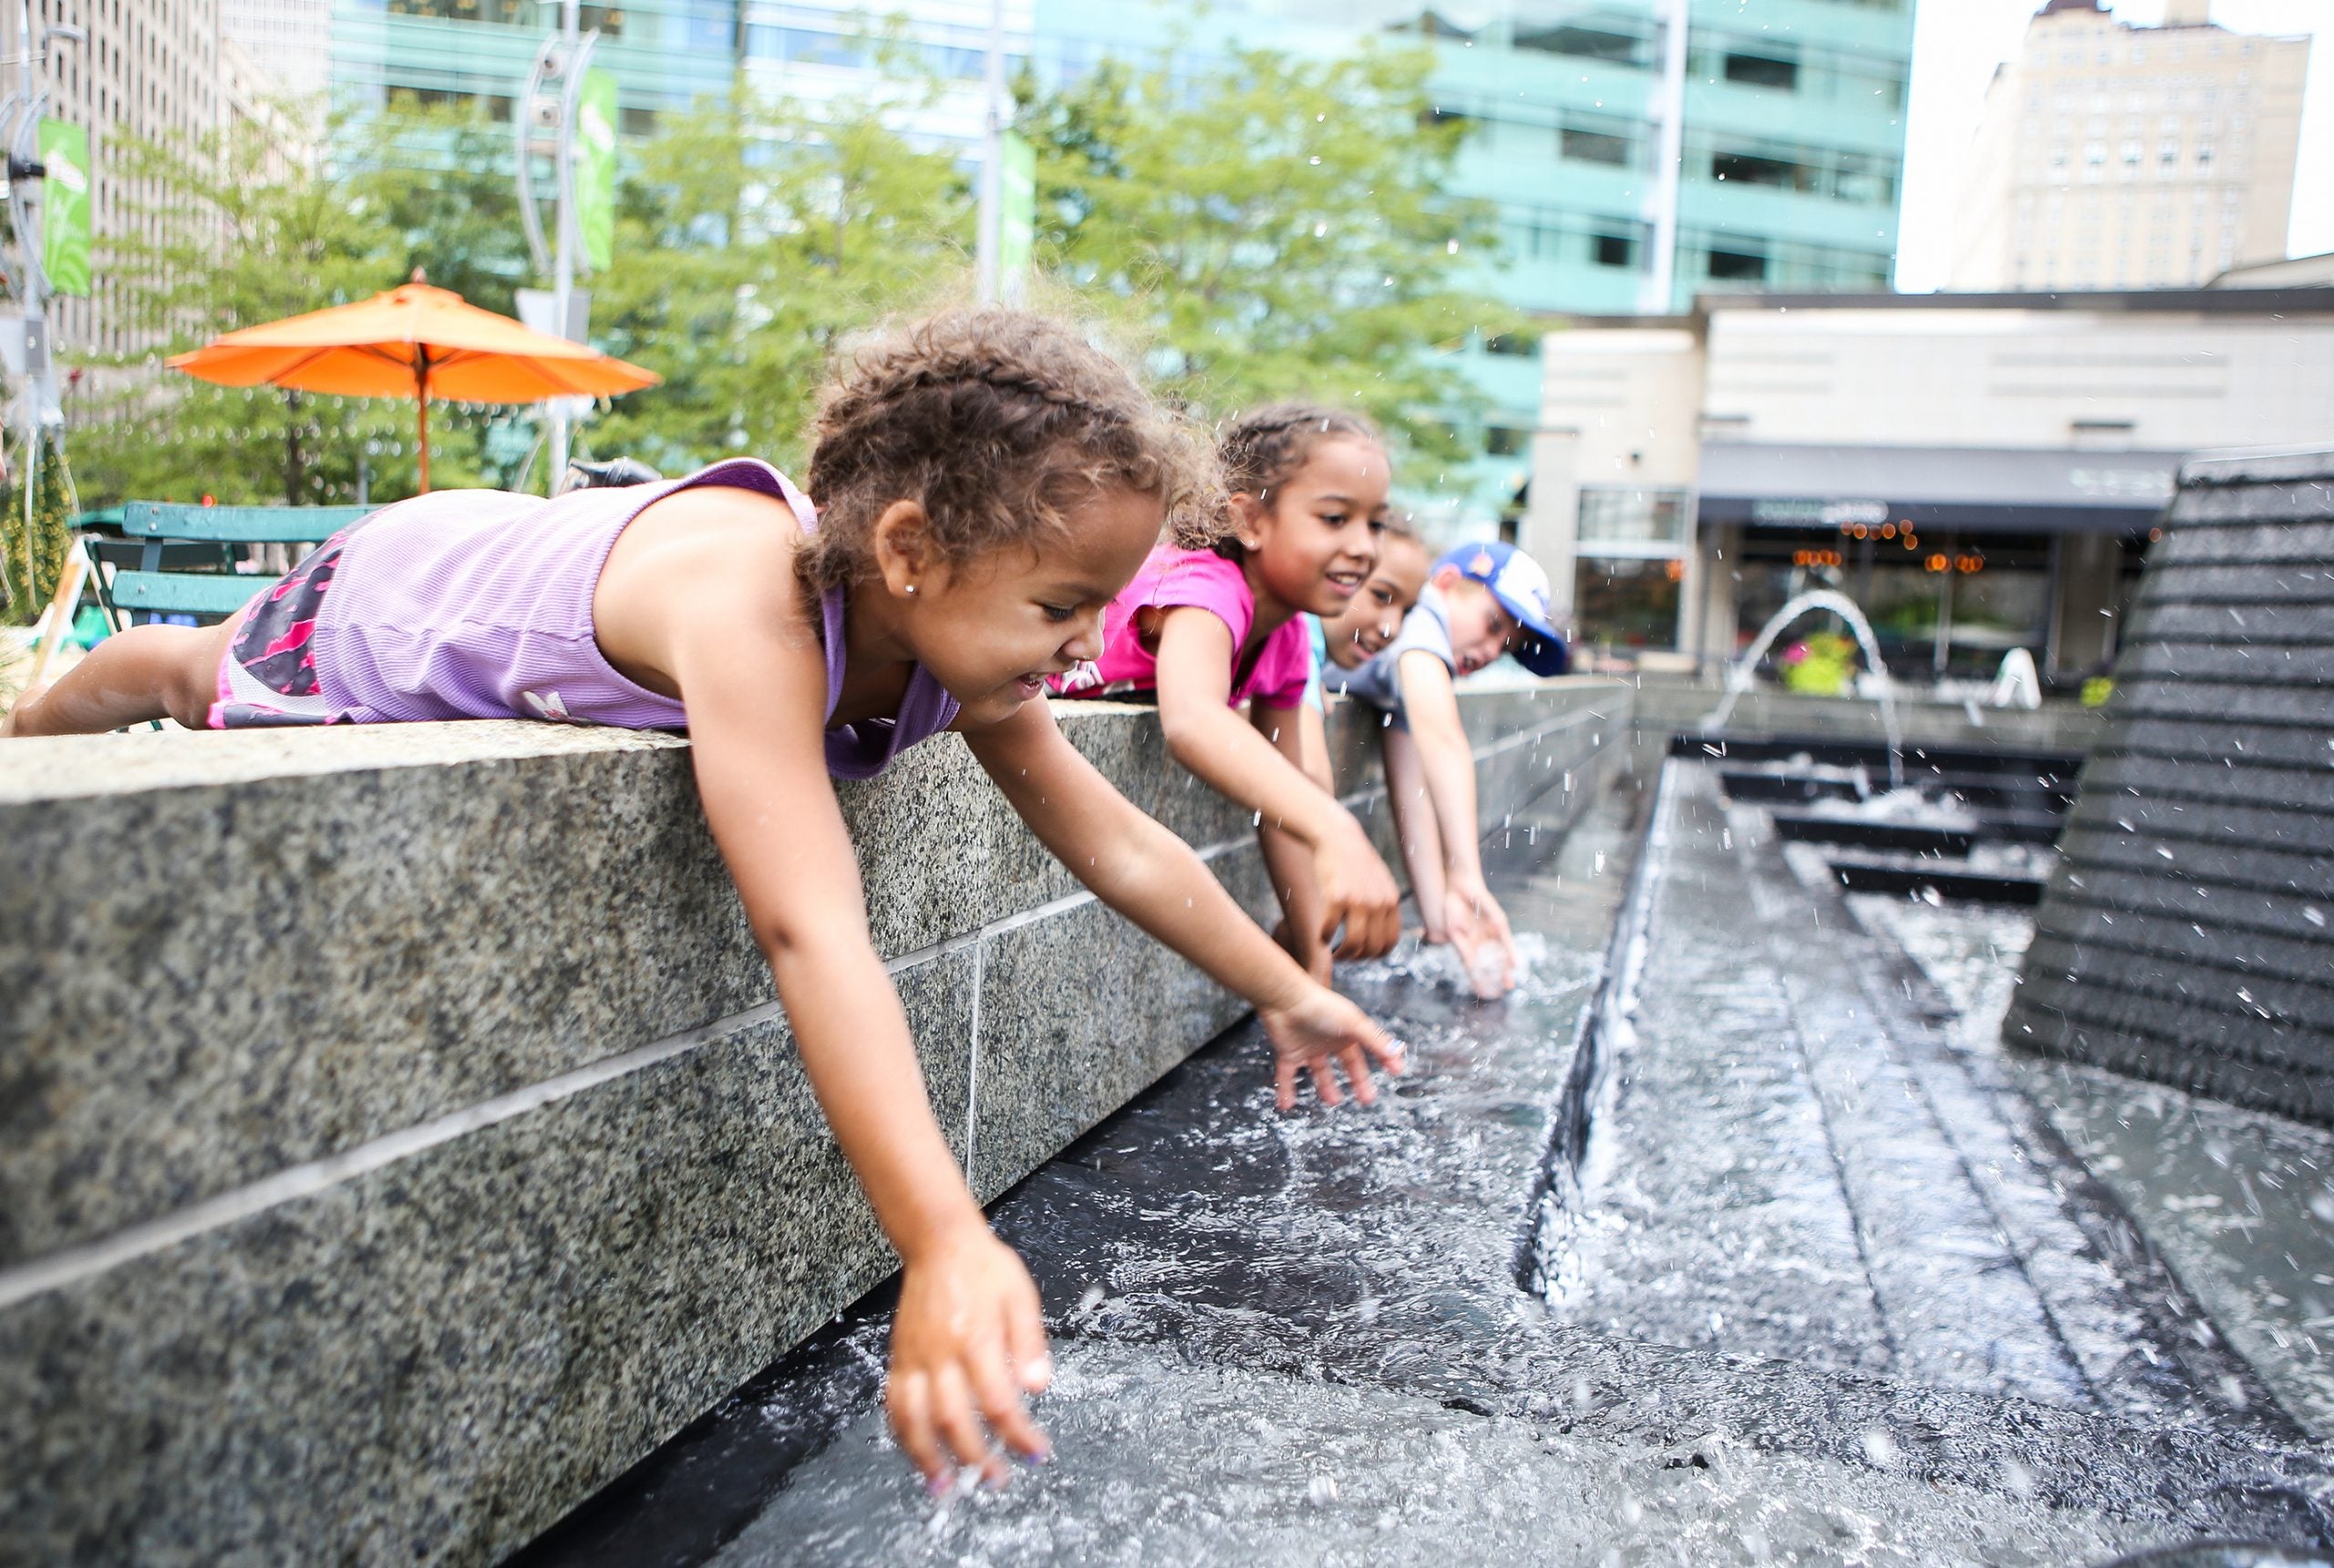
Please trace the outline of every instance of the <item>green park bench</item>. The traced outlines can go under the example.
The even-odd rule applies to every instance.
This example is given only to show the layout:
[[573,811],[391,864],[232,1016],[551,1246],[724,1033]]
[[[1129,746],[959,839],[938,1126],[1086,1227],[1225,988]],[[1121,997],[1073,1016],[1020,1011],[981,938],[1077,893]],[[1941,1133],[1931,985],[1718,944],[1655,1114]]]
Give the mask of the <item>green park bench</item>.
[[274,578],[234,570],[241,546],[254,544],[315,544],[375,510],[366,506],[204,506],[179,503],[132,501],[83,515],[79,521],[91,558],[93,589],[112,626],[143,623],[166,614],[187,614],[207,624],[232,614]]

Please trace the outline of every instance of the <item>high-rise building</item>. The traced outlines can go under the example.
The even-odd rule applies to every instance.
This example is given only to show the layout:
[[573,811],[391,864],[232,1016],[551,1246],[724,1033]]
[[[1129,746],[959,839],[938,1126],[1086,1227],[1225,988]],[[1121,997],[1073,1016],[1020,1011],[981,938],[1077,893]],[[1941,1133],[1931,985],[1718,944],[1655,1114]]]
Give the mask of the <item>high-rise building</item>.
[[2210,22],[2207,0],[2171,0],[2163,26],[2139,27],[2119,22],[2096,0],[2049,0],[2030,21],[2019,57],[1999,69],[1988,92],[1950,284],[1957,291],[2193,286],[2230,267],[2285,256],[2309,40],[2237,36]]
[[[57,27],[80,27],[86,40],[50,36],[43,79],[49,94],[46,116],[87,128],[94,178],[89,214],[96,245],[101,253],[108,239],[143,229],[157,238],[159,188],[152,181],[125,178],[119,150],[128,139],[167,140],[209,135],[221,126],[227,108],[219,88],[221,30],[217,0],[33,0],[31,22],[36,35]],[[138,328],[121,317],[104,266],[97,268],[91,298],[58,297],[49,304],[51,339],[55,351],[119,353],[144,346]],[[12,60],[25,49],[17,6],[0,5],[0,57]],[[0,66],[0,87],[17,88],[16,67]]]
[[325,93],[330,78],[331,0],[219,0],[222,31],[248,57],[260,76],[250,87],[264,90],[263,96],[302,98]]
[[[1254,0],[1204,9],[1152,0],[1097,7],[1081,0],[1036,0],[1032,50],[1040,74],[1076,75],[1103,57],[1165,58],[1197,75],[1240,46],[1317,55],[1348,52],[1367,39],[1431,47],[1434,113],[1472,122],[1451,188],[1495,206],[1504,253],[1478,280],[1486,292],[1534,313],[1671,314],[1702,293],[1781,288],[1805,292],[1885,290],[1894,266],[1915,0]],[[1528,343],[1491,343],[1469,351],[1469,371],[1492,401],[1472,473],[1451,476],[1464,525],[1477,525],[1516,496],[1527,476],[1540,397],[1538,362]]]
[[[1475,281],[1486,292],[1533,313],[1671,313],[1710,290],[1884,290],[1893,269],[1915,0],[1248,0],[1202,8],[1163,0],[1007,0],[1004,29],[1009,72],[1027,60],[1043,81],[1071,80],[1107,57],[1164,62],[1190,76],[1233,68],[1234,49],[1260,47],[1317,57],[1346,54],[1371,40],[1431,50],[1433,113],[1472,125],[1450,189],[1494,205],[1503,252]],[[760,89],[814,100],[853,89],[873,65],[862,39],[872,19],[898,16],[945,86],[910,129],[923,139],[973,150],[982,129],[981,79],[990,17],[988,0],[915,0],[883,5],[767,0],[635,0],[584,6],[584,24],[603,33],[597,61],[616,72],[628,131],[743,77]],[[556,0],[332,0],[332,83],[344,107],[362,108],[403,89],[428,100],[475,96],[506,116],[538,45],[558,18]],[[1468,367],[1493,410],[1471,436],[1482,456],[1448,486],[1470,526],[1484,523],[1518,493],[1526,476],[1541,389],[1529,343],[1492,341],[1467,351]]]

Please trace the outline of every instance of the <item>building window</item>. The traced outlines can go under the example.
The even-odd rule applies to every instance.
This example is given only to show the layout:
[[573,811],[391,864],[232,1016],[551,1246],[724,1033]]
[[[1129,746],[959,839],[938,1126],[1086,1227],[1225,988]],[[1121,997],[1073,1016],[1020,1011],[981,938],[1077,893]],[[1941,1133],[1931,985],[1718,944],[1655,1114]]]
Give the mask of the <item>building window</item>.
[[1788,91],[1796,90],[1799,67],[1797,61],[1753,54],[1730,52],[1723,58],[1723,75],[1727,81]]
[[2210,166],[2213,160],[2213,145],[2208,142],[2199,142],[2196,150],[2196,161],[2199,168],[2205,168]]
[[1677,489],[1587,485],[1580,490],[1577,531],[1580,550],[1586,553],[1594,545],[1608,548],[1681,545],[1690,537],[1687,490]]
[[1789,160],[1751,155],[1720,152],[1712,155],[1710,171],[1715,180],[1802,191],[1815,189],[1818,182],[1818,171],[1809,166]]
[[1590,643],[1635,648],[1669,648],[1677,646],[1684,562],[1675,557],[1661,559],[1594,557],[1584,555],[1575,561],[1575,609],[1578,637]]
[[1635,240],[1627,236],[1599,233],[1593,236],[1594,257],[1598,265],[1621,268],[1635,267],[1637,261]]
[[1489,354],[1501,356],[1530,357],[1536,354],[1539,346],[1536,339],[1525,334],[1499,334],[1487,336],[1483,343],[1484,351]]
[[388,15],[517,26],[534,22],[535,0],[387,0],[387,10]]
[[1625,136],[1566,127],[1560,132],[1560,151],[1564,159],[1620,166],[1629,163],[1630,142]]
[[1653,57],[1653,40],[1650,27],[1643,34],[1582,26],[1560,26],[1547,28],[1518,29],[1513,36],[1513,47],[1632,66],[1650,66]]
[[1736,251],[1713,249],[1709,253],[1708,263],[1708,276],[1715,280],[1756,282],[1763,280],[1767,273],[1767,258],[1764,254]]
[[1504,426],[1492,425],[1486,428],[1483,447],[1486,455],[1493,457],[1513,457],[1522,455],[1529,450],[1531,430]]

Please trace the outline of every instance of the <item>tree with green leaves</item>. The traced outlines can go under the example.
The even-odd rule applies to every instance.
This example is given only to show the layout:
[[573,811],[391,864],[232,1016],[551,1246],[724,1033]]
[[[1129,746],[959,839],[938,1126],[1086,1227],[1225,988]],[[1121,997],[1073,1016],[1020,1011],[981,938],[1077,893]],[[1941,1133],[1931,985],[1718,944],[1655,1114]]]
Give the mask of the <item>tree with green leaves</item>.
[[1464,125],[1435,116],[1426,94],[1429,54],[1369,46],[1345,58],[1310,59],[1258,50],[1237,52],[1217,74],[1196,79],[1116,60],[1048,92],[1024,77],[1019,128],[1038,147],[1037,264],[1062,285],[1131,325],[1167,388],[1216,417],[1281,397],[1311,397],[1361,407],[1418,455],[1458,456],[1451,421],[1481,402],[1450,356],[1473,331],[1494,334],[1518,325],[1516,312],[1471,287],[1494,253],[1488,206],[1442,194]]
[[839,341],[874,320],[928,300],[963,272],[972,230],[967,184],[949,154],[916,150],[894,127],[931,88],[914,75],[892,74],[869,92],[812,107],[740,90],[736,98],[672,119],[645,148],[622,192],[614,266],[595,282],[595,339],[605,348],[662,375],[664,384],[621,398],[583,428],[580,439],[598,455],[630,454],[672,472],[743,451],[798,465],[813,402]]
[[[169,141],[118,140],[112,153],[124,189],[151,192],[99,249],[120,323],[157,342],[153,351],[80,357],[67,401],[75,468],[85,500],[94,506],[126,498],[314,504],[355,500],[361,487],[383,501],[411,493],[418,483],[413,407],[408,400],[336,397],[268,387],[222,388],[168,369],[160,361],[230,331],[362,299],[406,281],[417,267],[485,307],[507,313],[525,259],[510,183],[494,160],[502,142],[480,112],[398,104],[366,123],[361,135],[378,160],[355,167],[286,156],[281,125],[244,119],[200,139]],[[440,487],[515,480],[516,473],[487,460],[481,436],[497,413],[432,406],[432,477]],[[340,122],[326,128],[324,145],[348,145],[356,131]]]

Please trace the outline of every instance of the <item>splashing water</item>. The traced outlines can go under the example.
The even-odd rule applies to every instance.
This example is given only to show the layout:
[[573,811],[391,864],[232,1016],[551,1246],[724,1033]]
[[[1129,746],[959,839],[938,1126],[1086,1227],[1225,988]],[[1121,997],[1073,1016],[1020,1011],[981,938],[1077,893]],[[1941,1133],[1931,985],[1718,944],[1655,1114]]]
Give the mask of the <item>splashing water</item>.
[[1903,786],[1902,740],[1895,702],[1894,682],[1883,660],[1875,634],[1857,603],[1833,590],[1812,590],[1792,598],[1765,624],[1748,650],[1729,670],[1724,696],[1717,708],[1702,721],[1705,731],[1723,729],[1740,695],[1749,689],[1757,667],[1782,630],[1806,614],[1822,610],[1840,616],[1849,626],[1865,657],[1876,685],[1888,750],[1892,789]]

